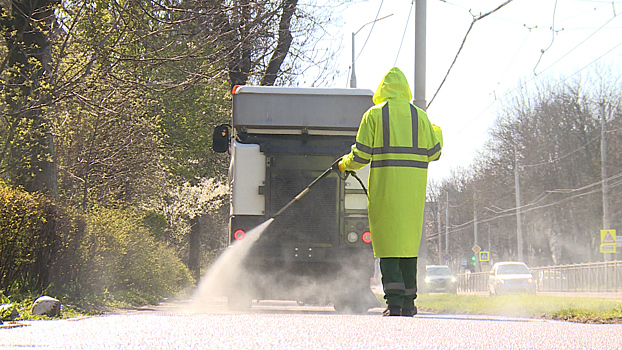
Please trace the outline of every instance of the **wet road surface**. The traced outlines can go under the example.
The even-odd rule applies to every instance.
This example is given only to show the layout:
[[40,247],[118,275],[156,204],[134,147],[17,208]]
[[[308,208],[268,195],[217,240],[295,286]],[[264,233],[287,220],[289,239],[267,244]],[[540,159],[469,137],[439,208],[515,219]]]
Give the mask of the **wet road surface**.
[[420,314],[413,318],[380,316],[382,308],[371,309],[366,315],[339,315],[330,307],[299,306],[292,302],[262,302],[254,304],[249,313],[235,313],[227,311],[224,305],[193,313],[181,304],[170,304],[112,315],[89,317],[71,320],[22,322],[22,327],[0,329],[0,348],[5,349],[272,349],[622,349],[622,325],[598,325],[518,318]]

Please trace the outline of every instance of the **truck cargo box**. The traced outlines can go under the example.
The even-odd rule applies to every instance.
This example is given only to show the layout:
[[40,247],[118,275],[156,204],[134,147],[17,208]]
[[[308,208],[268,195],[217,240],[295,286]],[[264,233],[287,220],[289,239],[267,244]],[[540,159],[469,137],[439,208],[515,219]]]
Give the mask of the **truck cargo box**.
[[302,88],[263,87],[257,86],[240,86],[233,96],[233,127],[238,128],[244,127],[249,129],[284,128],[329,130],[334,129],[344,129],[354,131],[358,129],[361,117],[367,109],[373,105],[371,97],[373,92],[367,89]]

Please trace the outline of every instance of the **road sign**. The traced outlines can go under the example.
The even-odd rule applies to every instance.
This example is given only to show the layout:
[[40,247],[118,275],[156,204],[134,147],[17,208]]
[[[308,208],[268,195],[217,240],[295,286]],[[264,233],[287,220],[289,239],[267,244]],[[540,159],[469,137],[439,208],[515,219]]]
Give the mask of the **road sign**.
[[601,235],[601,244],[615,244],[617,239],[616,234],[616,230],[612,229],[608,230],[602,230],[600,231]]
[[446,254],[444,257],[444,258],[446,261],[450,260],[450,258],[449,254]]
[[475,244],[472,249],[476,254],[480,252],[481,248],[476,244]]
[[601,237],[600,253],[616,253],[616,247],[617,245],[616,240],[617,242],[616,230],[612,229],[607,230],[600,230]]
[[479,254],[479,261],[489,261],[489,252],[487,251],[480,251]]
[[461,267],[464,268],[467,266],[467,261],[466,259],[462,259],[461,262]]

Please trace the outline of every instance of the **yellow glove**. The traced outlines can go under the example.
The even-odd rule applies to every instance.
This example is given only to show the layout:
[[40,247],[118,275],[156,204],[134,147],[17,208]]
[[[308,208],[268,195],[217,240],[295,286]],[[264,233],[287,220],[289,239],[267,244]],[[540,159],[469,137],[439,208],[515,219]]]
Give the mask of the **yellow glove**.
[[343,173],[345,173],[346,169],[345,170],[345,165],[343,163],[343,159],[341,159],[338,164],[338,169]]

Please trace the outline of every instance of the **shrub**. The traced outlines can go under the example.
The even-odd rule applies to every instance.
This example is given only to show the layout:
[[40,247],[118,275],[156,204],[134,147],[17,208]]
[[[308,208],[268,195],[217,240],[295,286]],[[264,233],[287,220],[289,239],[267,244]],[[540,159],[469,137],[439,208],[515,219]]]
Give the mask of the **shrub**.
[[6,295],[39,295],[43,292],[54,295],[63,295],[71,300],[88,296],[98,302],[119,301],[123,303],[142,304],[155,302],[166,296],[175,294],[193,282],[187,267],[180,261],[174,250],[156,238],[157,234],[144,225],[150,221],[128,210],[98,208],[83,216],[54,203],[44,195],[7,187],[0,182],[0,294],[3,290]]
[[157,302],[162,297],[173,295],[192,283],[193,281],[187,268],[179,259],[173,249],[154,239],[153,235],[143,224],[144,220],[138,215],[127,210],[98,208],[88,214],[86,234],[80,246],[80,262],[79,285],[82,290],[92,295],[111,296],[115,299],[137,304]]
[[51,284],[62,285],[68,282],[73,278],[74,266],[71,255],[77,245],[80,234],[80,221],[78,217],[56,205],[44,195],[37,193],[30,193],[0,184],[0,290],[10,289],[15,292],[28,290],[40,292]]

